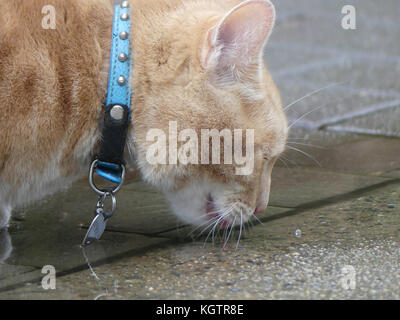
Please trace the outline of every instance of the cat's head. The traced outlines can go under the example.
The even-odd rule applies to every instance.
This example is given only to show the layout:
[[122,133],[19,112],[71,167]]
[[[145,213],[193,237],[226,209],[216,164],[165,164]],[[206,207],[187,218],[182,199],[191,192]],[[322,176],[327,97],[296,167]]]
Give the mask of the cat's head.
[[[284,150],[288,131],[287,122],[281,104],[279,94],[263,63],[263,50],[274,25],[275,13],[273,5],[268,1],[245,1],[231,8],[205,0],[210,7],[186,7],[160,19],[165,19],[158,30],[154,25],[152,44],[137,48],[138,54],[145,61],[137,62],[134,125],[137,162],[145,181],[161,189],[170,201],[174,213],[187,223],[199,225],[209,221],[218,222],[222,227],[246,222],[253,214],[263,211],[268,204],[272,169],[277,158]],[[210,134],[220,134],[227,139],[209,138]]]

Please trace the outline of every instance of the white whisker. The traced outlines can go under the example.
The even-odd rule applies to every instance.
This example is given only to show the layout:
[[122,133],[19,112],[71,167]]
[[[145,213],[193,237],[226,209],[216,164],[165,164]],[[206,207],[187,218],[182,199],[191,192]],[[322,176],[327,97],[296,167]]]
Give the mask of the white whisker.
[[321,108],[325,106],[326,105],[322,105],[318,107],[313,109],[308,112],[304,114],[289,125],[288,129],[292,128],[293,126],[294,125],[299,121],[308,115],[315,111],[316,111]]
[[334,83],[316,90],[307,94],[304,96],[296,100],[285,107],[284,106],[284,111],[288,110],[291,107],[301,101],[324,90],[334,86],[340,85],[350,82],[348,81],[350,80],[338,83]]
[[282,155],[278,158],[280,159],[281,158],[287,161],[296,166],[297,166],[297,163],[294,161],[287,158]]
[[226,246],[227,242],[228,242],[233,229],[233,225],[234,226],[236,219],[236,215],[232,223],[231,224],[230,230],[228,236],[225,240],[223,247],[224,249]]
[[204,246],[205,246],[208,239],[211,234],[212,234],[213,238],[212,237],[213,241],[213,245],[214,243],[214,235],[215,229],[218,225],[220,221],[224,219],[229,213],[224,214],[226,215],[221,215],[218,220],[214,223],[214,225],[208,234],[204,242]]
[[287,144],[290,145],[292,144],[297,145],[307,146],[321,149],[328,149],[328,148],[316,145],[303,143],[291,142],[288,141]]
[[260,223],[262,225],[264,225],[262,221],[255,215],[253,214],[252,216],[255,220],[256,218],[256,221]]
[[238,239],[236,246],[236,248],[237,250],[240,242],[242,231],[242,209],[240,212],[240,228],[239,232]]
[[[222,215],[228,211],[231,211],[234,205],[230,205],[230,206],[226,208],[222,208],[217,210],[212,211],[206,214],[202,215],[196,218],[199,220],[204,217],[208,217],[211,215],[216,214],[217,216],[211,218],[194,228],[188,235],[189,236],[195,232],[198,229],[207,224],[211,224],[216,221],[215,220],[219,219],[220,215]],[[209,226],[208,226],[197,236],[200,236],[203,232],[209,228]]]
[[314,157],[307,153],[301,150],[291,146],[288,146],[289,149],[296,151],[300,153],[314,161],[318,166],[322,167],[322,166]]

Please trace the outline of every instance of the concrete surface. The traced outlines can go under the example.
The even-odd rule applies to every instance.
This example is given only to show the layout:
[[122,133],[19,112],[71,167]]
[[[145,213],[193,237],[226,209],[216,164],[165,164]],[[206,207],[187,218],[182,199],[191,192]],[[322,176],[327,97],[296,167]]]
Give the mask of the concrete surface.
[[[79,246],[90,218],[95,198],[84,179],[73,187],[17,213],[8,231],[0,233],[0,299],[332,299],[399,299],[400,217],[400,68],[400,44],[397,40],[399,27],[400,4],[395,0],[381,2],[367,1],[275,0],[278,14],[277,25],[266,50],[266,61],[278,84],[285,106],[321,88],[317,94],[304,98],[286,111],[293,126],[287,147],[298,148],[300,152],[288,148],[274,172],[270,207],[248,226],[238,243],[238,230],[233,230],[231,240],[224,249],[220,233],[212,240],[191,232],[193,228],[181,224],[172,216],[164,198],[146,185],[132,178],[119,195],[119,209],[110,222],[102,240],[83,251]],[[343,30],[341,26],[341,8],[346,4],[354,4],[357,14],[357,30]],[[44,290],[41,285],[44,265],[53,265],[56,270],[56,290]]]

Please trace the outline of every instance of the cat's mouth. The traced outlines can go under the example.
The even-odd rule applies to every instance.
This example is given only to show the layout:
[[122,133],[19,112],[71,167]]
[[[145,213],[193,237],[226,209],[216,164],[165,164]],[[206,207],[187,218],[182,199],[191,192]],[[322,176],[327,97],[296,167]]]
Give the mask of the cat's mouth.
[[218,212],[218,210],[216,206],[213,198],[211,194],[209,194],[206,201],[205,212],[206,210],[206,217],[207,217],[209,221],[214,221],[217,223],[221,224],[221,229],[223,230],[227,227],[228,223]]

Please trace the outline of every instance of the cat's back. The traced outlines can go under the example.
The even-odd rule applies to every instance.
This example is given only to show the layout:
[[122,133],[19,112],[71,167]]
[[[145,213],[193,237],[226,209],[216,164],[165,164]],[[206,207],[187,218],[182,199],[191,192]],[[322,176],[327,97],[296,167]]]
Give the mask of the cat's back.
[[[39,169],[45,165],[63,150],[67,155],[74,148],[85,129],[82,122],[96,121],[98,115],[89,116],[94,113],[92,107],[101,108],[99,101],[104,94],[99,89],[105,87],[106,73],[104,62],[108,60],[109,43],[112,21],[112,0],[54,0],[50,2],[46,0],[5,0],[0,2],[0,180],[5,181],[16,180],[16,172],[22,172],[24,167]],[[76,115],[84,109],[82,116]],[[75,137],[69,132],[74,132]]]

